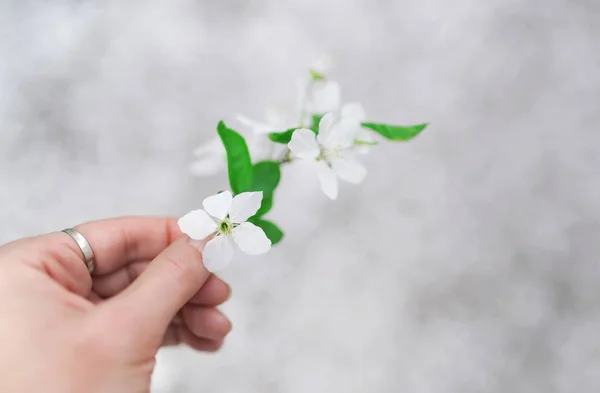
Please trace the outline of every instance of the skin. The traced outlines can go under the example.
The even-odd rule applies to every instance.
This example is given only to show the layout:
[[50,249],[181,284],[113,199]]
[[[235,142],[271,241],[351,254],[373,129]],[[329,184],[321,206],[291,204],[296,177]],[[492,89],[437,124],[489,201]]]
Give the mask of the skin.
[[181,233],[174,218],[134,218],[112,219],[87,223],[74,227],[87,238],[96,256],[96,270],[91,278],[83,261],[83,254],[72,237],[60,232],[19,240],[0,247],[0,391],[26,393],[43,391],[47,393],[126,393],[149,392],[156,352],[162,346],[183,344],[200,351],[217,351],[231,328],[231,322],[215,308],[230,297],[230,287],[203,267],[201,251],[205,242],[192,241]]

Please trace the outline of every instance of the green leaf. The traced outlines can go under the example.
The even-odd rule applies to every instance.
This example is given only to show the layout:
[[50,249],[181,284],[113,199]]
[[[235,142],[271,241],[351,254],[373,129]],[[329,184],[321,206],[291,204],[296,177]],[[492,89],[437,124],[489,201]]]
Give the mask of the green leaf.
[[325,76],[323,74],[311,69],[309,71],[312,79],[315,81],[321,81],[325,80]]
[[263,194],[263,198],[259,210],[254,214],[256,215],[252,216],[258,218],[263,216],[269,212],[272,208],[273,204],[273,196],[264,196]]
[[[286,144],[290,142],[294,131],[303,127],[295,127],[282,132],[275,132],[269,134],[269,139],[276,143]],[[324,115],[312,115],[312,126],[309,128],[316,134],[318,134],[319,125],[320,121]]]
[[319,125],[321,120],[324,115],[320,114],[322,115],[313,115],[312,118],[312,125],[311,130],[313,130],[317,135],[319,130]]
[[251,187],[251,191],[263,191],[263,198],[261,206],[255,215],[257,218],[262,216],[271,210],[273,203],[273,194],[279,183],[281,175],[280,170],[280,163],[275,161],[263,161],[256,163],[253,167],[253,179]]
[[223,121],[220,121],[218,125],[217,130],[225,148],[227,155],[228,171],[230,186],[234,195],[248,191],[252,183],[253,173],[253,169],[248,148],[244,138],[237,132],[227,127]]
[[282,132],[269,133],[269,139],[274,142],[277,143],[285,144],[289,143],[292,137],[293,132],[299,128],[292,128]]
[[395,126],[383,124],[371,123],[362,123],[362,126],[370,129],[378,133],[384,137],[390,140],[399,141],[406,141],[411,139],[415,137],[428,126],[428,123],[410,126]]
[[274,245],[280,242],[284,236],[283,231],[275,224],[267,220],[257,219],[252,222],[264,231],[266,235],[271,241],[272,245]]
[[280,163],[276,161],[262,161],[257,163],[253,167],[253,179],[251,187],[252,191],[262,191],[266,194],[272,194],[279,183],[281,175],[280,172]]

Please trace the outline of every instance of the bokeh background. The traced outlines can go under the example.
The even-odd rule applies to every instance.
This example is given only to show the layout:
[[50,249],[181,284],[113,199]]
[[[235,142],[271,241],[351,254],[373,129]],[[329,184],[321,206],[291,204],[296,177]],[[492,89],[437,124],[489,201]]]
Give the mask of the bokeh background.
[[233,285],[233,297],[224,307],[235,327],[220,354],[196,354],[183,348],[160,352],[154,392],[276,393],[428,392],[595,392],[600,390],[600,187],[598,170],[600,162],[600,4],[595,0],[326,0],[273,0],[21,1],[0,0],[0,241],[56,230],[88,220],[125,214],[181,215],[200,204],[202,198],[226,186],[225,176],[197,179],[186,172],[193,148],[213,136],[220,118],[234,126],[236,112],[260,119],[266,104],[292,104],[295,97],[294,81],[319,54],[330,51],[339,63],[333,75],[342,85],[346,101],[362,101],[371,120],[404,124],[431,121],[431,127],[411,143],[383,145],[366,159],[370,174],[361,186],[344,186],[335,204],[324,197],[315,182],[294,167],[286,168],[271,218],[285,228],[288,238],[264,258],[241,258],[221,275]]

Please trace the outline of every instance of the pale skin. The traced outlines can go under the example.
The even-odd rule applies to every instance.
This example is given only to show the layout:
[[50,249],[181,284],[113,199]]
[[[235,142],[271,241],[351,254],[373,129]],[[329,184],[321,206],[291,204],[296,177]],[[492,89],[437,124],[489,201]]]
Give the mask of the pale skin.
[[74,227],[88,239],[96,258],[96,271],[90,275],[83,261],[83,254],[73,239],[60,232],[19,240],[0,247],[0,392],[91,393],[148,393],[157,350],[162,346],[183,344],[200,351],[217,351],[231,328],[231,322],[216,308],[230,297],[230,287],[203,267],[202,260],[203,242],[192,241],[180,232],[174,218],[145,218],[131,217],[91,222]]

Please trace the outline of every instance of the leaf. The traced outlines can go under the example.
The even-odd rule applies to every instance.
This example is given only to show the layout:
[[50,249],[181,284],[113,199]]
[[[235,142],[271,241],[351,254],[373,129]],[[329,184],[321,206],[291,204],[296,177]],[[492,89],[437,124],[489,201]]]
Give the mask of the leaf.
[[323,114],[319,115],[317,114],[312,116],[312,125],[311,130],[317,134],[318,134],[320,122],[324,115]]
[[267,237],[271,240],[272,246],[280,242],[284,236],[284,234],[278,226],[271,221],[259,219],[252,220],[256,226],[260,227],[265,233]]
[[397,141],[407,141],[415,137],[428,126],[429,123],[422,124],[410,126],[395,126],[383,124],[371,123],[362,123],[362,126],[370,129],[378,133],[384,137],[390,140]]
[[252,183],[253,169],[248,148],[244,138],[237,132],[227,127],[223,121],[220,121],[218,125],[217,130],[225,148],[227,155],[228,171],[230,186],[233,193],[235,195],[249,190]]
[[273,197],[272,195],[267,197],[263,196],[263,197],[260,208],[259,209],[255,214],[256,215],[252,216],[258,218],[263,216],[269,212],[272,208],[273,204]]
[[[303,127],[295,127],[297,128],[292,128],[282,132],[269,133],[269,138],[270,140],[277,143],[286,144],[290,142],[294,131]],[[316,134],[318,134],[319,125],[320,121],[324,115],[322,114],[312,115],[312,126],[308,129],[310,129]]]
[[309,70],[312,80],[315,81],[321,81],[325,80],[325,76],[323,74],[311,69]]
[[280,170],[280,163],[275,161],[263,161],[256,163],[253,167],[253,181],[251,187],[251,191],[263,191],[263,198],[261,206],[255,215],[257,218],[262,216],[271,210],[273,203],[273,194],[279,183],[281,175]]
[[278,132],[270,133],[269,135],[269,139],[274,142],[277,143],[285,144],[289,143],[292,137],[293,132],[299,128],[292,128],[282,132]]
[[279,183],[281,175],[280,172],[280,163],[276,161],[263,161],[256,163],[253,167],[253,172],[252,191],[262,191],[266,194],[272,194]]

